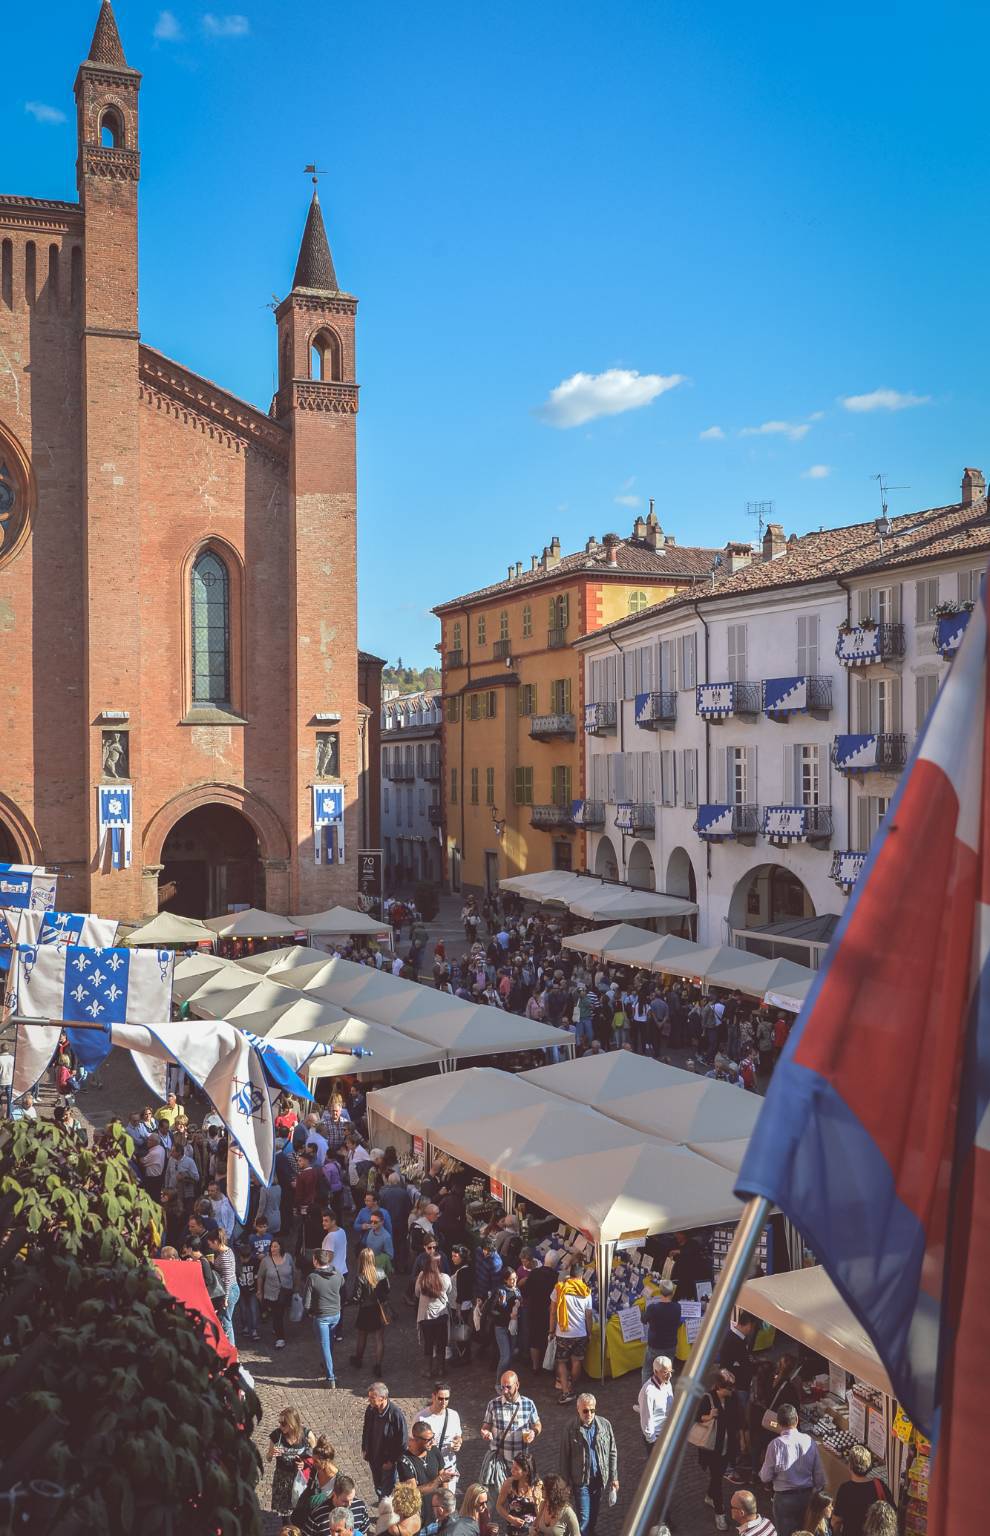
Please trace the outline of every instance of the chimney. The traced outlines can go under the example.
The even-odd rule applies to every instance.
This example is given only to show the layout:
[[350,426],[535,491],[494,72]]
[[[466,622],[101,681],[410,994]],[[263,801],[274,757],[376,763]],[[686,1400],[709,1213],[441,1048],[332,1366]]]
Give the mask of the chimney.
[[980,469],[966,467],[963,472],[961,504],[970,506],[986,495],[986,484],[985,477]]
[[544,553],[546,569],[550,569],[559,564],[561,556],[561,548],[559,536],[553,535],[549,547]]
[[517,579],[521,576],[522,572],[522,561],[517,561],[515,565],[515,575]]
[[786,551],[786,540],[782,525],[777,523],[769,523],[766,528],[763,539],[763,561],[769,562],[783,555]]
[[585,553],[593,553],[597,547],[597,542],[594,535],[593,535],[588,538],[585,547]]
[[539,558],[535,554],[531,556],[531,571],[537,570],[539,565]]
[[509,563],[508,568],[508,572],[507,579],[511,582],[514,576],[514,565],[511,563]]
[[748,543],[728,541],[725,547],[723,564],[728,567],[729,574],[733,574],[750,563],[753,556],[752,546]]
[[632,537],[639,541],[645,541],[647,534],[647,521],[641,516],[635,520]]
[[606,552],[608,564],[613,567],[617,565],[617,551],[619,546],[622,541],[618,535],[614,533],[607,533],[604,537],[603,542]]

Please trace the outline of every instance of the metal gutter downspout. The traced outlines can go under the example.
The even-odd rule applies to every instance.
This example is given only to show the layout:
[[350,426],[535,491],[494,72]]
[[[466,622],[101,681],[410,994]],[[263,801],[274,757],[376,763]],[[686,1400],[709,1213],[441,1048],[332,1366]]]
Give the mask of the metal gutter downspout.
[[[704,630],[704,683],[709,683],[710,637],[709,626],[700,611],[697,600],[693,604],[694,611]],[[711,803],[710,766],[710,738],[711,722],[706,714],[705,722],[705,803]],[[706,916],[708,915],[710,888],[712,873],[712,847],[710,838],[706,838],[706,874],[708,885],[706,885]]]
[[[624,732],[623,713],[624,691],[624,652],[616,640],[610,628],[607,632],[608,638],[615,648],[620,658],[620,665],[623,675],[617,679],[617,739],[620,756],[624,753]],[[622,882],[626,881],[626,833],[624,829],[620,833],[621,838]]]
[[[853,834],[852,823],[852,782],[851,775],[846,774],[847,846],[851,847]],[[845,667],[847,692],[846,707],[846,732],[851,732],[851,719],[852,683],[851,668]],[[851,624],[852,594],[851,589],[841,577],[836,576],[837,585],[846,593],[846,622]]]

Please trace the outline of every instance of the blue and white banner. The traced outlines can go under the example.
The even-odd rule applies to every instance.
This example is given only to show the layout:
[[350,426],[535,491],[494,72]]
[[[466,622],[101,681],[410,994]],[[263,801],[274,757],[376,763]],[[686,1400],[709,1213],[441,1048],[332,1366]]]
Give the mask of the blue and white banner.
[[835,650],[836,656],[841,663],[856,663],[871,664],[882,660],[881,632],[878,626],[867,628],[858,626],[846,632],[840,631]]
[[344,789],[342,785],[313,785],[314,862],[318,865],[345,862],[344,820]]
[[[117,920],[96,917],[90,914],[70,913],[58,911],[45,912],[29,910],[8,909],[0,911],[0,924],[5,922],[12,944],[39,945],[84,945],[96,948],[105,948],[114,945],[118,927]],[[4,942],[0,931],[0,943]]]
[[584,814],[585,800],[573,800],[571,803],[571,818],[576,827],[584,825]]
[[696,693],[696,713],[701,717],[710,719],[728,717],[733,711],[735,706],[734,695],[734,684],[730,682],[697,684]]
[[618,804],[615,809],[615,825],[617,830],[632,832],[633,828],[633,804]]
[[846,890],[850,890],[856,883],[866,863],[868,855],[865,851],[844,850],[835,854],[833,864],[832,877],[839,886]]
[[[29,1090],[49,1064],[64,1025],[71,1047],[88,1070],[94,1070],[110,1051],[110,1026],[122,1022],[143,1023],[170,1017],[173,958],[171,951],[48,945],[40,946],[18,945],[13,952],[8,999],[10,1010],[19,1017],[50,1022],[19,1031],[15,1078],[18,1093]],[[82,1030],[71,1028],[78,1022],[92,1027]],[[29,1048],[22,1052],[21,1041],[28,1042]]]
[[[37,911],[48,911],[54,907],[57,876],[41,867],[0,863],[0,909],[11,909]],[[2,912],[0,912],[0,944],[9,944],[13,941]]]
[[768,679],[764,681],[763,709],[766,714],[787,713],[805,711],[808,706],[808,695],[807,678],[802,676]]
[[946,659],[954,655],[960,646],[971,615],[970,610],[964,610],[950,615],[940,615],[937,619],[934,639],[936,648],[941,656]]
[[709,804],[699,806],[695,827],[699,836],[712,838],[723,837],[731,837],[733,833],[733,805]]
[[100,785],[98,789],[98,808],[99,868],[104,872],[130,868],[132,857],[132,789],[130,785],[115,783]]
[[800,806],[775,806],[764,809],[763,834],[770,839],[781,842],[790,842],[804,840],[807,834],[807,808]]
[[878,762],[878,736],[874,734],[848,734],[836,736],[834,745],[833,759],[837,768],[844,772],[856,772],[873,770],[881,766]]

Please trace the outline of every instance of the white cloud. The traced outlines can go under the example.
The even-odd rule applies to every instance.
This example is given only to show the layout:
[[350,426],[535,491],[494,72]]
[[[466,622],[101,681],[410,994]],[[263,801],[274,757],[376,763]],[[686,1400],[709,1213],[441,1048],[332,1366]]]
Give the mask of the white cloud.
[[578,372],[555,387],[537,413],[547,424],[564,429],[573,427],[600,417],[618,414],[645,406],[658,396],[684,382],[684,376],[677,374],[666,376],[655,374],[642,375],[635,370],[611,369],[596,375]]
[[818,480],[827,478],[831,472],[831,466],[822,464],[816,464],[811,466],[802,473],[802,478]]
[[153,37],[160,41],[181,41],[184,35],[181,26],[175,14],[169,10],[162,10],[159,14],[153,30]]
[[841,398],[841,403],[846,410],[858,413],[866,413],[880,410],[897,411],[929,403],[932,397],[900,392],[889,388],[879,388],[869,393]]
[[614,501],[616,505],[632,508],[639,508],[642,504],[642,498],[634,494],[620,494],[615,497]]
[[805,437],[810,430],[810,426],[806,423],[795,423],[778,420],[770,420],[758,426],[741,428],[739,435],[744,437],[766,435],[782,435],[793,441],[799,441]]
[[40,123],[54,125],[66,123],[66,114],[59,109],[38,101],[27,101],[25,105],[25,111]]
[[207,35],[216,38],[240,38],[248,35],[250,31],[249,19],[245,15],[239,14],[218,15],[213,13],[205,13],[202,19],[202,26]]
[[699,433],[699,440],[704,441],[719,441],[724,439],[726,435],[723,429],[717,425],[713,425]]
[[807,419],[810,422],[816,422],[824,419],[825,415],[824,411],[819,410],[810,414]]

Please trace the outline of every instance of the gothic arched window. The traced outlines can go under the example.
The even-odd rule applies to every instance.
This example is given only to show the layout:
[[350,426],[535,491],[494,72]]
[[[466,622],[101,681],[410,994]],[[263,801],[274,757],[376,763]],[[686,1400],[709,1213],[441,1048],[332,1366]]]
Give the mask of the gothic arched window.
[[194,705],[228,706],[231,702],[230,681],[230,583],[228,571],[222,559],[212,550],[205,550],[196,559],[192,568],[191,616],[192,620],[192,701]]

